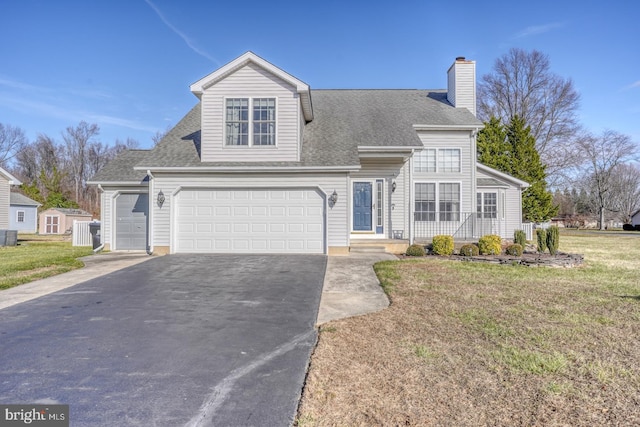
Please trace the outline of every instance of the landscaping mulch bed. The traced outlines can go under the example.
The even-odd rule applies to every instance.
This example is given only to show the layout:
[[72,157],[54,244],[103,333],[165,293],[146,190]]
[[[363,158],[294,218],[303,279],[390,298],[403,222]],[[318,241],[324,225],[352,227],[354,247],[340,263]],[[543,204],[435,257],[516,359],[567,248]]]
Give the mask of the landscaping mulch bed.
[[[553,255],[547,253],[529,252],[525,252],[519,257],[504,254],[498,255],[484,255],[472,256],[452,255],[450,256],[426,255],[426,257],[436,257],[443,259],[466,262],[477,262],[494,264],[515,265],[520,265],[532,267],[553,267],[568,268],[577,267],[583,265],[584,260],[584,256],[580,254],[560,253]],[[422,257],[412,257],[404,255],[398,255],[402,259],[419,259]]]

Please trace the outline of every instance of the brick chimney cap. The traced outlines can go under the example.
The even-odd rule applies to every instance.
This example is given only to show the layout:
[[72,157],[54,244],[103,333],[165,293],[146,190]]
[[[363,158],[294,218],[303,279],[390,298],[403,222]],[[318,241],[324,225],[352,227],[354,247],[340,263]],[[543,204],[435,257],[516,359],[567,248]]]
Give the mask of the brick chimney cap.
[[467,59],[463,56],[458,56],[457,58],[456,56],[456,61],[464,61]]

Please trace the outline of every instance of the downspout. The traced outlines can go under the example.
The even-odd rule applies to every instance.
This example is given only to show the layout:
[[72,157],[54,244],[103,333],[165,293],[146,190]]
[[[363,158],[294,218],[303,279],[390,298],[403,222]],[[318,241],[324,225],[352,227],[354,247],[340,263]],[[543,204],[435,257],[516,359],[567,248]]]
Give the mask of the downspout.
[[[101,242],[99,246],[92,251],[95,253],[97,253],[103,250],[104,246],[103,238],[103,234],[101,232]],[[98,190],[99,190],[101,194],[101,199],[104,192],[104,190],[100,183],[99,185],[98,183]],[[102,220],[102,209],[101,211],[101,220]],[[104,221],[101,221],[102,224]],[[102,202],[101,205],[102,207]]]
[[153,200],[154,188],[153,183],[154,177],[149,169],[145,172],[149,178],[149,194],[148,201],[149,205],[148,214],[148,234],[147,249],[146,251],[148,255],[152,255],[154,250],[153,243]]
[[412,149],[411,154],[409,161],[409,189],[408,194],[409,198],[408,207],[408,212],[409,217],[408,219],[409,243],[411,246],[414,242],[414,224],[412,220],[414,216],[413,209],[413,190],[414,186],[413,179],[413,157],[415,150]]

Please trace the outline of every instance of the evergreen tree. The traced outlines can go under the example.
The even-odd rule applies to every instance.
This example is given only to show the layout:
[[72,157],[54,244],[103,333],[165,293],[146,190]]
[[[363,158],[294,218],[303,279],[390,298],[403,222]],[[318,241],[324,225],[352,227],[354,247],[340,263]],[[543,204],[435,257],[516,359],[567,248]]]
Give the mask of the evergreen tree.
[[531,133],[530,127],[518,116],[514,116],[505,128],[497,118],[491,118],[489,122],[485,123],[485,128],[478,133],[478,158],[481,163],[508,174],[529,183],[530,187],[523,191],[522,198],[523,220],[538,222],[549,220],[557,211],[557,207],[553,205],[553,196],[547,189],[545,168],[541,161],[535,146],[535,140]]

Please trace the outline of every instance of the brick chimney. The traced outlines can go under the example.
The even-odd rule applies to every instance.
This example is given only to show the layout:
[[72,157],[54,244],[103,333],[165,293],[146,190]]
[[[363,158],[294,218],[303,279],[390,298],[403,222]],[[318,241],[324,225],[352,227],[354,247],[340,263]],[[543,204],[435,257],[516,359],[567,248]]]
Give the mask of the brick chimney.
[[465,57],[457,57],[448,71],[448,82],[447,99],[455,108],[467,108],[475,117],[476,113],[476,84],[475,61],[466,60]]

